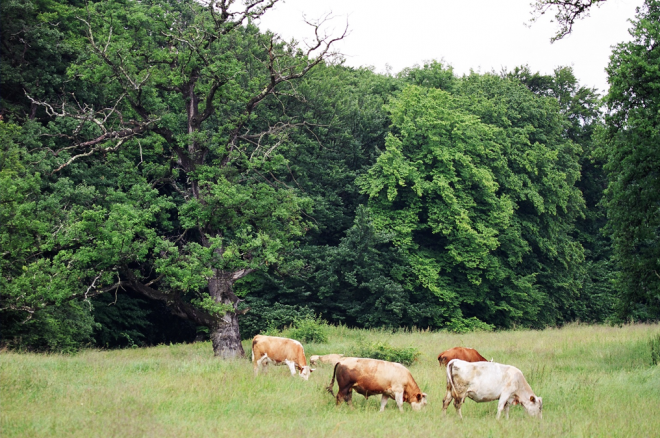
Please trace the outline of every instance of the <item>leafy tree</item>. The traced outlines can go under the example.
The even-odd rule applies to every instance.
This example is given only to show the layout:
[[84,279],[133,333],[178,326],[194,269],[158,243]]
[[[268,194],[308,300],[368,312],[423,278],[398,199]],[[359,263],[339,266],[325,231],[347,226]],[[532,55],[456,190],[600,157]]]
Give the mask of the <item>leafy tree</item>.
[[566,119],[564,137],[580,145],[582,149],[580,160],[581,176],[576,185],[582,193],[585,200],[584,217],[577,217],[575,235],[585,250],[585,262],[581,277],[582,286],[578,300],[572,306],[571,313],[582,321],[601,322],[614,316],[614,308],[617,296],[614,281],[616,274],[615,264],[611,259],[611,239],[602,232],[607,222],[605,209],[601,202],[607,182],[607,178],[603,169],[603,160],[595,154],[597,146],[594,140],[596,131],[602,125],[601,100],[596,90],[580,86],[570,67],[560,67],[555,69],[552,75],[544,75],[531,72],[528,67],[519,67],[506,74],[507,77],[518,79],[537,95],[556,98]]
[[66,82],[71,82],[71,78],[66,77],[66,69],[75,59],[81,46],[80,26],[74,15],[86,2],[82,0],[10,0],[0,3],[0,16],[2,20],[2,26],[0,30],[0,55],[2,59],[0,66],[0,79],[3,91],[0,97],[0,113],[5,119],[12,118],[23,121],[45,115],[37,112],[40,108],[26,97],[26,92],[37,98],[54,100]]
[[577,276],[583,255],[581,246],[570,235],[572,226],[582,207],[581,195],[574,185],[579,175],[576,145],[563,138],[563,118],[554,99],[536,97],[518,82],[493,76],[473,74],[459,81],[454,95],[440,90],[409,86],[390,106],[393,128],[386,141],[386,150],[359,184],[370,197],[370,205],[377,228],[394,234],[394,243],[404,251],[410,264],[410,272],[420,286],[432,292],[443,311],[434,323],[442,326],[471,315],[503,327],[519,324],[534,326],[557,323],[570,317],[569,309],[579,290]]
[[[402,289],[390,275],[396,257],[386,239],[374,236],[373,232],[354,232],[361,205],[367,201],[355,183],[355,178],[366,171],[374,162],[383,144],[389,121],[383,104],[400,89],[401,80],[389,76],[379,75],[366,68],[355,69],[337,65],[320,66],[296,84],[296,92],[304,98],[286,103],[289,114],[305,120],[308,125],[314,127],[314,137],[299,131],[291,133],[292,140],[301,146],[287,152],[289,173],[282,173],[277,177],[292,186],[300,188],[315,201],[310,228],[300,248],[287,255],[287,263],[272,268],[240,286],[239,296],[245,295],[246,305],[252,309],[243,319],[252,321],[260,318],[257,314],[271,315],[268,306],[287,306],[293,311],[302,305],[329,320],[354,326],[415,325],[407,316],[403,302],[408,300],[407,296],[394,298]],[[395,312],[384,308],[390,299],[401,300]],[[382,292],[383,308],[372,306]],[[360,220],[360,227],[371,227],[369,219]],[[265,329],[268,324],[258,323]]]
[[580,294],[580,278],[582,274],[583,248],[573,235],[575,222],[584,212],[584,200],[576,184],[580,176],[579,158],[581,151],[580,146],[568,138],[566,118],[556,98],[534,96],[518,83],[491,75],[472,75],[467,77],[460,92],[463,96],[464,105],[486,122],[503,129],[506,134],[506,155],[508,167],[498,178],[502,185],[502,190],[515,202],[514,226],[503,241],[502,249],[507,256],[506,260],[516,277],[529,279],[538,296],[542,298],[535,325],[556,324],[575,319],[573,307]]
[[606,128],[603,134],[603,145],[600,151],[606,162],[605,167],[609,181],[605,195],[608,218],[607,229],[613,240],[615,257],[621,270],[619,285],[621,293],[621,316],[639,319],[660,318],[660,216],[658,210],[660,203],[660,150],[658,146],[660,139],[660,48],[658,44],[660,37],[660,1],[648,0],[637,11],[637,15],[630,32],[633,41],[618,44],[614,49],[607,69],[610,88],[605,98],[609,111],[606,117]]
[[87,52],[68,72],[99,93],[89,102],[79,98],[76,90],[68,90],[58,105],[28,94],[28,98],[52,118],[37,151],[49,188],[63,209],[45,223],[38,243],[25,258],[23,273],[4,277],[3,308],[9,311],[28,311],[80,297],[87,298],[122,287],[167,304],[175,314],[209,328],[215,354],[228,357],[242,354],[236,309],[239,301],[232,288],[235,282],[266,265],[276,264],[307,227],[301,213],[310,206],[306,196],[271,177],[285,162],[277,147],[288,142],[287,132],[304,124],[274,110],[279,95],[291,92],[291,83],[330,56],[332,39],[322,37],[317,24],[317,38],[307,50],[280,42],[274,35],[262,34],[250,22],[265,13],[277,0],[250,0],[240,9],[230,0],[202,4],[192,1],[143,1],[119,0],[89,4],[80,20],[87,36]]

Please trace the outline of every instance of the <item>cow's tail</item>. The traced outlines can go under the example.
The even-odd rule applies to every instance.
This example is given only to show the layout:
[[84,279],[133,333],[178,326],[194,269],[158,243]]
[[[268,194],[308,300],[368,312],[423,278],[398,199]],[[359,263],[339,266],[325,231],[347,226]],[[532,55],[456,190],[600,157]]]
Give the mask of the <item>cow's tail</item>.
[[455,386],[452,373],[454,364],[454,360],[451,360],[447,365],[446,371],[447,375],[447,384],[451,387],[452,397],[456,393]]
[[333,397],[335,396],[334,393],[333,389],[336,373],[339,362],[337,362],[334,367],[332,379],[330,383],[326,389]]

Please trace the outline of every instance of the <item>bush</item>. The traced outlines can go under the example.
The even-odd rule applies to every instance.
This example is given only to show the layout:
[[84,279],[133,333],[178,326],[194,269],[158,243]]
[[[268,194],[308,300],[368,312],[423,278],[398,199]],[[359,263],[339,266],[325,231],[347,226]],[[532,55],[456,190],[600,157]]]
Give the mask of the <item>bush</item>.
[[299,306],[276,303],[271,304],[265,300],[256,298],[247,299],[242,307],[249,307],[250,309],[246,314],[239,317],[239,326],[242,339],[250,339],[258,334],[277,336],[281,336],[280,331],[286,327],[295,324],[295,321],[314,316],[313,311],[305,306]]
[[36,311],[30,319],[26,321],[26,314],[22,312],[8,312],[4,314],[1,327],[1,340],[11,349],[23,351],[69,353],[74,353],[93,342],[93,329],[99,325],[94,322],[88,302],[70,301],[58,306],[50,306]]
[[455,319],[450,322],[446,327],[450,332],[457,333],[467,333],[477,331],[493,331],[494,327],[493,325],[484,322],[475,317],[472,317],[467,319],[463,318]]
[[418,349],[413,347],[403,348],[395,348],[384,342],[374,342],[367,344],[360,344],[351,353],[352,356],[359,357],[377,359],[400,363],[404,365],[411,365],[417,360],[421,353]]
[[319,317],[309,316],[309,315],[303,318],[299,318],[295,320],[293,327],[289,328],[286,332],[290,338],[303,342],[326,343],[328,340],[328,323]]

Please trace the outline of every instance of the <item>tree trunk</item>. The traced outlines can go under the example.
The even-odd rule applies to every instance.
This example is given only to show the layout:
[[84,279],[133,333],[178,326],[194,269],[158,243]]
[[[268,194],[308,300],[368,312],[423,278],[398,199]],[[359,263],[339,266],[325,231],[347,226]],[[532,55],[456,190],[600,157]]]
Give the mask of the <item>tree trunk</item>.
[[[229,311],[213,326],[209,327],[214,353],[217,356],[224,358],[244,357],[245,355],[241,342],[238,321],[238,315],[233,311]],[[209,280],[209,292],[216,302],[224,304],[230,304],[235,309],[238,302],[238,298],[233,292],[233,278],[232,273],[220,271],[214,269],[214,277]]]

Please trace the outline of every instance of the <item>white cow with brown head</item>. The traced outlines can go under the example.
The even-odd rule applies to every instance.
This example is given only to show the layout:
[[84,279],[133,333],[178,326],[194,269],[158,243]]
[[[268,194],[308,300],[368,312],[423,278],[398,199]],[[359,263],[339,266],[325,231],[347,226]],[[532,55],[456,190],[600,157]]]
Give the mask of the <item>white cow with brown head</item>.
[[255,376],[262,370],[265,371],[268,364],[281,365],[287,365],[292,375],[296,375],[296,369],[300,370],[300,375],[304,380],[308,380],[310,373],[315,370],[307,366],[303,347],[301,343],[295,340],[286,338],[270,336],[257,335],[253,338],[252,347],[252,359]]
[[352,405],[352,389],[365,396],[381,394],[381,407],[379,411],[383,411],[390,397],[395,400],[400,411],[403,411],[403,403],[408,402],[414,410],[419,410],[427,404],[426,394],[422,392],[407,368],[402,364],[373,359],[348,357],[340,360],[335,366],[333,377],[327,389],[333,395],[333,387],[336,376],[338,387],[336,399],[337,406],[343,400]]
[[536,396],[519,369],[513,366],[490,362],[468,362],[458,359],[453,359],[447,365],[447,392],[443,402],[443,412],[446,416],[446,410],[450,402],[454,399],[454,405],[459,415],[462,419],[461,407],[466,397],[468,397],[477,402],[485,402],[498,400],[498,409],[496,418],[499,419],[503,410],[508,420],[510,405],[521,404],[530,415],[542,418],[542,398]]

